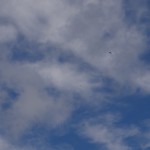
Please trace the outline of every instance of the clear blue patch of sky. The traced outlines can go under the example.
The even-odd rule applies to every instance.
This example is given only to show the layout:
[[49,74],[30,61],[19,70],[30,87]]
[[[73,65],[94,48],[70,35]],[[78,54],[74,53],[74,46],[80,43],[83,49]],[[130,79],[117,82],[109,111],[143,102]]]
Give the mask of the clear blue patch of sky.
[[29,41],[24,37],[20,35],[17,40],[13,45],[12,47],[11,54],[10,53],[9,57],[11,61],[15,61],[26,62],[26,61],[30,62],[34,62],[42,60],[44,56],[42,52],[40,51],[39,50],[40,45],[39,44],[32,41]]
[[122,119],[120,123],[126,125],[135,124],[139,124],[145,120],[150,118],[150,110],[149,112],[150,107],[150,103],[149,98],[150,100],[150,95],[145,95],[135,94],[133,95],[125,96],[118,98],[115,100],[116,104],[111,104],[111,105],[107,107],[106,111],[108,111],[114,113],[114,112],[118,112],[122,115]]
[[149,65],[150,63],[150,45],[148,49],[147,47],[147,51],[146,49],[145,52],[140,55],[139,58],[146,64],[144,65]]
[[3,101],[1,105],[1,107],[3,110],[4,111],[10,108],[17,99],[17,98],[19,95],[19,93],[15,90],[17,89],[14,89],[5,85],[6,84],[2,84],[1,86],[0,84],[0,92],[5,93],[4,96],[3,98],[2,96]]
[[131,150],[143,150],[143,147],[142,149],[140,143],[141,143],[143,142],[138,140],[140,139],[136,138],[136,136],[132,136],[134,137],[129,137],[125,139],[126,144],[130,147],[133,149]]
[[73,146],[74,150],[84,149],[89,150],[96,150],[98,149],[98,145],[94,144],[95,143],[91,143],[87,140],[89,139],[83,138],[77,134],[78,133],[73,130],[73,129],[71,130],[70,128],[70,132],[69,132],[63,136],[57,137],[59,136],[53,136],[51,140],[49,141],[51,142],[55,145],[63,143],[68,143]]

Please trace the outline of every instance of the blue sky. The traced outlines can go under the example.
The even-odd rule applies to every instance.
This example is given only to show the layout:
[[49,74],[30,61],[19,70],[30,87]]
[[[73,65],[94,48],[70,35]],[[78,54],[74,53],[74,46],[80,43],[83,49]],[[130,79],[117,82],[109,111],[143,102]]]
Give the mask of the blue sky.
[[150,77],[150,48],[149,44],[150,40],[150,2],[146,0],[57,0],[0,0],[0,104],[0,150],[104,150],[149,150],[150,148]]

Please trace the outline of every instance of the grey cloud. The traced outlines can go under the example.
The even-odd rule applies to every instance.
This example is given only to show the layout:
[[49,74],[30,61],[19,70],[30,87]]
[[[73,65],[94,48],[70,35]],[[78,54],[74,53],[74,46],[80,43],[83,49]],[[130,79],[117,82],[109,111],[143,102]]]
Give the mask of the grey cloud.
[[17,30],[11,25],[0,25],[0,33],[1,35],[0,40],[0,44],[5,44],[11,41],[16,39],[17,37]]
[[[7,126],[9,129],[8,131],[6,130],[7,133],[17,137],[24,133],[25,130],[29,128],[32,124],[32,123],[40,121],[40,122],[44,122],[48,125],[52,127],[59,125],[65,121],[70,115],[72,111],[71,101],[69,104],[66,97],[61,97],[60,100],[56,100],[52,97],[48,95],[44,89],[45,87],[44,83],[42,81],[39,76],[27,67],[17,64],[19,65],[11,64],[0,64],[4,66],[2,67],[1,65],[1,70],[4,69],[3,71],[3,75],[1,79],[7,86],[13,88],[14,90],[16,89],[19,94],[19,95],[16,99],[12,104],[9,109],[4,112],[5,113],[1,112],[2,116],[1,117],[3,121],[2,122],[0,126],[4,131]],[[2,93],[1,102],[7,95],[7,93],[4,94]]]
[[21,148],[17,146],[13,145],[15,144],[10,143],[5,139],[2,137],[0,137],[0,149],[5,150],[11,150],[9,149],[14,150],[28,150],[26,149],[30,150],[34,150],[33,149],[27,148]]

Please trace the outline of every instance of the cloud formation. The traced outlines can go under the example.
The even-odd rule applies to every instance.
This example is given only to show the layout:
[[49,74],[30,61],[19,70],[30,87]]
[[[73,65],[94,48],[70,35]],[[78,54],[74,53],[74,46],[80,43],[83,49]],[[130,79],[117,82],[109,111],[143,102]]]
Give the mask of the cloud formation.
[[[136,21],[131,23],[125,7],[124,8],[124,0],[82,0],[78,1],[66,0],[0,0],[0,47],[1,51],[0,58],[0,118],[2,122],[0,126],[0,134],[2,137],[0,148],[6,150],[12,145],[8,144],[11,141],[19,143],[22,136],[27,132],[36,124],[40,124],[52,130],[67,123],[79,107],[90,107],[93,109],[105,108],[110,103],[114,103],[114,97],[120,96],[120,92],[127,95],[139,92],[149,94],[150,89],[149,66],[139,57],[144,53],[148,47],[145,32],[147,24],[142,24],[140,20],[147,11],[145,4],[140,7],[141,1],[135,2],[128,1],[134,13]],[[130,129],[119,128],[105,120],[106,121],[94,124],[88,121],[84,127],[84,134],[88,137],[95,143],[103,143],[107,149],[126,150],[131,149],[124,141],[128,137],[137,135],[136,130]],[[3,136],[7,139],[3,141]]]
[[126,139],[130,137],[133,137],[137,135],[139,131],[138,130],[136,127],[119,127],[115,126],[116,122],[116,117],[109,114],[105,115],[103,117],[97,118],[96,119],[84,122],[81,132],[82,134],[90,139],[90,141],[98,144],[102,146],[104,145],[104,149],[103,147],[102,149],[110,150],[112,149],[119,150],[129,150],[132,148],[126,143]]

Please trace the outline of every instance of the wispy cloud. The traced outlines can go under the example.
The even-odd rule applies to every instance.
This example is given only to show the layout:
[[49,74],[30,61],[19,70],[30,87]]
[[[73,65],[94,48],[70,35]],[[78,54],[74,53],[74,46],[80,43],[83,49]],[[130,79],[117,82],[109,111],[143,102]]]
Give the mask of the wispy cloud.
[[103,149],[112,150],[110,149],[121,150],[128,150],[133,149],[127,143],[127,138],[133,137],[137,135],[138,135],[139,131],[138,128],[134,127],[121,127],[117,126],[117,124],[116,117],[112,115],[108,114],[102,117],[93,119],[91,120],[86,120],[81,127],[80,134],[84,136],[90,140],[90,142],[96,143],[101,146],[102,146],[106,147]]
[[[0,58],[0,117],[2,121],[0,127],[0,131],[3,131],[5,136],[14,138],[17,142],[34,124],[38,123],[43,124],[46,128],[53,129],[66,123],[78,107],[83,106],[91,106],[95,109],[98,109],[100,105],[104,108],[103,101],[105,104],[109,101],[113,102],[113,97],[119,95],[122,91],[126,94],[133,93],[138,90],[148,94],[150,90],[149,66],[140,59],[140,55],[146,51],[147,45],[147,36],[145,36],[145,31],[146,25],[141,23],[140,19],[147,10],[145,3],[140,7],[140,0],[136,2],[130,2],[135,15],[136,22],[129,24],[123,0],[83,0],[77,1],[61,0],[21,0],[0,0],[0,47],[1,51]],[[83,134],[96,143],[103,143],[108,149],[123,150],[127,150],[131,148],[126,144],[125,139],[137,133],[137,130],[132,128],[125,129],[121,127],[117,127],[115,123],[110,120],[106,117],[103,122],[88,121],[84,125]],[[6,140],[2,140],[0,147],[7,150],[10,146]],[[63,63],[59,60],[62,54],[72,56],[69,60],[66,56]],[[5,87],[12,90],[17,95],[15,96],[4,88]],[[34,60],[35,53],[40,55],[39,59]],[[10,104],[4,107],[5,101],[10,101],[12,99]],[[48,89],[57,91],[55,95]],[[24,56],[24,53],[18,53],[22,51],[29,55]],[[25,61],[21,60],[25,57]],[[124,89],[128,89],[127,93]]]

